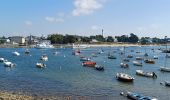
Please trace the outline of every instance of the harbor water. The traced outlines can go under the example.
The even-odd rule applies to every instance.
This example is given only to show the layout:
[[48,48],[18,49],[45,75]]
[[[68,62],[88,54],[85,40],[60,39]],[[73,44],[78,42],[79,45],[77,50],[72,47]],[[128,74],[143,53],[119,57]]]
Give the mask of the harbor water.
[[[166,47],[155,46],[151,46],[141,47],[135,46],[137,47],[125,47],[125,56],[130,54],[134,56],[133,58],[130,58],[129,68],[121,68],[120,64],[124,55],[119,55],[123,47],[98,47],[83,49],[80,51],[82,56],[89,57],[98,64],[104,66],[105,70],[103,71],[98,71],[92,68],[82,66],[79,56],[72,55],[73,49],[71,48],[42,49],[30,48],[30,54],[25,54],[25,48],[0,48],[0,56],[16,64],[16,66],[11,68],[5,67],[3,63],[0,63],[0,90],[5,91],[20,92],[31,95],[42,96],[69,96],[72,98],[81,97],[85,97],[98,100],[127,100],[127,98],[120,95],[120,91],[131,91],[158,98],[160,100],[170,100],[170,88],[162,85],[159,83],[166,80],[170,80],[170,73],[162,72],[160,70],[160,66],[165,66],[165,54],[158,50],[160,48],[164,48]],[[156,54],[159,58],[155,60],[156,64],[147,64],[142,61],[143,65],[142,67],[134,66],[132,62],[137,57],[142,57],[146,51],[150,55],[146,58],[153,58]],[[134,83],[126,83],[118,81],[115,76],[120,72],[127,73],[135,78]],[[136,70],[139,69],[151,72],[155,72],[158,76],[156,79],[144,77],[136,75]],[[45,53],[48,57],[48,61],[44,62],[47,67],[40,69],[36,67],[36,62],[41,62],[40,57]],[[108,59],[108,54],[109,52],[117,57],[117,59]],[[92,57],[92,53],[96,53],[102,49],[104,52],[96,55],[98,57]],[[167,58],[166,66],[170,68],[170,58]],[[19,52],[22,55],[16,56],[11,54],[15,51]],[[130,51],[134,50],[134,52]],[[142,53],[135,53],[140,52]]]

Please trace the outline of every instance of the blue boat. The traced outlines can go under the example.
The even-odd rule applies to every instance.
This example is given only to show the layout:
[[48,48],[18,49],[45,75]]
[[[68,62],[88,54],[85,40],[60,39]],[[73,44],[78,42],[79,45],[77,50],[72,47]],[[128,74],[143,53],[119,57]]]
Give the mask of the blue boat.
[[136,100],[158,100],[158,99],[153,97],[147,96],[145,96],[141,94],[131,92],[127,92],[127,96],[129,99]]

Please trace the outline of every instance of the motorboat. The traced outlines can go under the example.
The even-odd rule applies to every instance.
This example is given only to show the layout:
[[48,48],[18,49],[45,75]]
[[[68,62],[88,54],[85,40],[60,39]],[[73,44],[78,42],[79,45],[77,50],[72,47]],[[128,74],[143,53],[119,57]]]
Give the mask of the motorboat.
[[143,58],[141,57],[136,57],[136,60],[143,60]]
[[20,53],[16,51],[11,53],[16,56],[20,56]]
[[83,62],[82,65],[88,67],[95,67],[96,63],[97,62],[87,61],[85,62]]
[[124,58],[123,61],[127,62],[131,61],[127,58]]
[[128,68],[130,66],[126,63],[122,63],[124,62],[120,63],[120,66],[123,68]]
[[112,55],[108,55],[108,59],[116,59],[116,57]]
[[85,57],[80,57],[80,61],[90,61],[92,59]]
[[133,58],[133,55],[128,55],[127,58]]
[[49,43],[41,42],[43,43],[40,43],[36,44],[36,48],[39,49],[43,49],[54,48],[54,46]]
[[160,70],[164,72],[170,72],[170,67],[160,67]]
[[14,67],[16,65],[14,63],[7,61],[5,63],[4,61],[4,66],[7,67]]
[[158,100],[158,99],[153,97],[147,96],[140,94],[131,92],[127,92],[127,96],[129,99],[136,100]]
[[151,64],[155,64],[155,61],[151,59],[145,59],[144,62],[147,63]]
[[169,81],[165,81],[165,86],[166,86],[170,87],[170,82]]
[[145,53],[144,56],[149,56],[148,53]]
[[76,50],[72,52],[72,55],[79,56],[80,54],[80,50]]
[[138,66],[142,66],[142,62],[134,61],[133,60],[133,65]]
[[158,59],[158,56],[154,56],[153,59]]
[[36,67],[41,68],[43,68],[47,66],[43,63],[36,63]]
[[40,59],[40,60],[44,61],[48,61],[48,56],[46,55],[42,55]]
[[148,77],[157,78],[157,75],[153,72],[145,72],[142,70],[136,70],[136,74],[142,76]]
[[123,73],[118,73],[117,72],[116,77],[119,81],[128,82],[133,82],[134,78],[131,76],[127,74]]
[[25,54],[29,54],[30,53],[29,49],[26,49],[25,52]]
[[99,65],[95,65],[95,69],[100,71],[104,71],[104,67]]
[[0,58],[0,62],[4,62],[6,60],[4,58]]

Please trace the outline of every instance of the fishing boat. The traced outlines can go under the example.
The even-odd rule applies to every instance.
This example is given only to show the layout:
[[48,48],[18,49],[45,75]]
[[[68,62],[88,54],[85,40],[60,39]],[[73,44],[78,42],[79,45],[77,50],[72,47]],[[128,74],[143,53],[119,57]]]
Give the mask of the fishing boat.
[[40,59],[40,60],[44,61],[48,61],[48,56],[46,55],[42,55]]
[[141,94],[131,92],[127,92],[127,96],[129,99],[136,100],[158,100],[158,99],[153,97],[147,96],[145,96]]
[[136,70],[136,74],[142,76],[148,77],[157,78],[157,75],[153,72],[145,72],[142,70]]
[[7,61],[5,63],[4,61],[4,66],[7,67],[14,67],[16,65],[14,63]]
[[144,62],[147,63],[151,64],[155,64],[155,61],[151,59],[145,59]]
[[15,56],[20,56],[20,53],[16,51],[11,53]]
[[36,67],[39,68],[43,68],[47,66],[43,63],[36,63]]
[[142,62],[134,61],[133,60],[133,65],[138,66],[142,66]]
[[88,67],[95,67],[96,63],[97,62],[87,61],[85,62],[83,62],[82,65]]
[[92,59],[85,57],[80,57],[80,61],[90,61]]
[[100,71],[104,71],[104,67],[99,65],[95,65],[95,69]]
[[123,73],[117,73],[116,76],[117,80],[125,82],[133,82],[134,78],[131,76],[127,74]]
[[143,60],[143,58],[141,57],[136,57],[136,60]]

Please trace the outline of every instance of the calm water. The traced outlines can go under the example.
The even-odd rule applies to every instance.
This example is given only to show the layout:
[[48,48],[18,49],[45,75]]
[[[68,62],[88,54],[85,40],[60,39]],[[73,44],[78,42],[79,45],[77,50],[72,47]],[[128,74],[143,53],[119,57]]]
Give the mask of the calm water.
[[[100,72],[93,69],[92,68],[82,67],[79,57],[72,55],[72,48],[60,49],[47,49],[49,50],[33,49],[35,48],[30,49],[30,55],[24,54],[25,48],[0,48],[0,57],[3,57],[18,65],[13,68],[8,68],[4,67],[3,63],[0,63],[0,89],[2,90],[18,92],[19,91],[29,94],[33,95],[56,96],[83,96],[104,100],[102,99],[119,100],[128,100],[118,94],[122,91],[131,91],[141,93],[159,98],[161,100],[170,100],[170,88],[160,85],[160,81],[161,82],[165,80],[170,80],[170,73],[163,73],[159,71],[159,67],[164,64],[165,59],[164,56],[166,55],[157,50],[159,47],[130,47],[126,48],[126,55],[131,54],[135,57],[129,61],[130,69],[124,69],[120,67],[121,58],[120,51],[120,47],[102,47],[105,53],[97,55],[99,56],[91,59],[101,65],[105,66],[105,72]],[[137,54],[136,51],[144,52],[146,51],[151,59],[154,55],[158,55],[160,59],[156,60],[156,64],[147,64],[143,63],[143,67],[138,67],[133,65],[132,62],[136,56],[143,56],[143,54]],[[115,79],[116,72],[124,72],[129,74],[135,77],[134,83],[130,84],[120,82]],[[134,71],[138,69],[142,69],[148,71],[153,71],[158,75],[157,79],[148,78],[139,76],[136,75]],[[44,54],[47,54],[49,58],[49,61],[45,62],[47,66],[45,69],[39,69],[34,66],[38,62],[42,62],[38,59]],[[89,57],[91,56],[91,54],[97,51],[102,48],[90,48],[82,50],[82,55]],[[113,54],[116,55],[118,59],[113,60],[107,59],[108,52],[112,52],[117,51]],[[13,56],[12,53],[14,51],[18,51],[22,56]],[[166,64],[170,66],[170,60],[169,58]],[[60,53],[56,55],[52,53],[56,52],[56,51]],[[130,50],[134,50],[136,52],[130,52]],[[152,51],[153,48],[155,49],[155,52]]]

